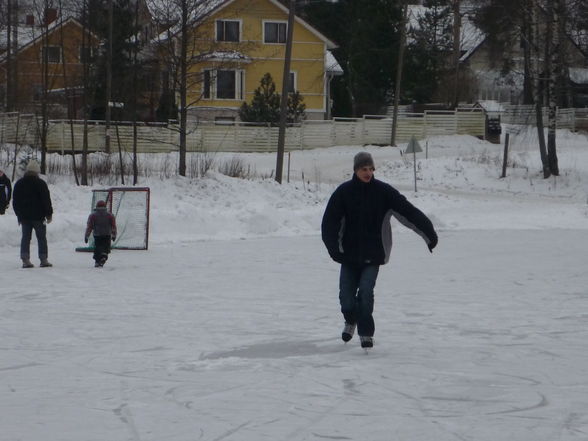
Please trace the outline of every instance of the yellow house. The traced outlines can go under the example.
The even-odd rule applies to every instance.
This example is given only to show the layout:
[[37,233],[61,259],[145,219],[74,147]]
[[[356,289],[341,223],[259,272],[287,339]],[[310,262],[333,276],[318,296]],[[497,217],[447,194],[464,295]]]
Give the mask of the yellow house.
[[[190,116],[205,120],[238,120],[238,110],[243,102],[250,102],[264,74],[270,73],[276,85],[276,93],[281,94],[287,33],[288,9],[277,0],[211,0],[207,5],[204,17],[194,29],[192,40],[196,61],[190,64],[190,76],[197,79],[188,85],[188,103]],[[301,18],[296,17],[293,32],[293,41],[289,88],[300,92],[304,99],[307,119],[329,119],[330,96],[329,91],[331,78],[343,72],[330,52],[336,45]]]

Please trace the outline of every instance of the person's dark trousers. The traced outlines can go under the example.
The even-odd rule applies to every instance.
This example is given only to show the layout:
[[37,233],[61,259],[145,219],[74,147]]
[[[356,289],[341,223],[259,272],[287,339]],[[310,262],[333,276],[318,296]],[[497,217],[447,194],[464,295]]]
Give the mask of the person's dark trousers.
[[20,249],[21,259],[26,260],[30,260],[30,244],[32,236],[33,229],[35,232],[38,244],[38,255],[40,260],[48,259],[48,250],[46,234],[46,224],[42,221],[21,221],[22,232],[21,245]]
[[102,261],[106,261],[110,252],[111,246],[111,236],[94,236],[94,252],[93,257],[96,262]]
[[339,297],[342,313],[346,322],[352,324],[357,324],[357,328],[359,336],[374,336],[375,326],[372,314],[374,305],[374,289],[379,270],[379,265],[364,265],[342,264],[340,274],[340,286]]

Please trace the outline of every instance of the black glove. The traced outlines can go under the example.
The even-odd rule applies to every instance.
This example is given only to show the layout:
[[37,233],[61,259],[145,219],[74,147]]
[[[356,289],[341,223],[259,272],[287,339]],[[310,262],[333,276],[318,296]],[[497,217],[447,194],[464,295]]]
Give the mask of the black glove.
[[111,238],[113,242],[116,240],[116,235],[112,235]]
[[84,238],[84,242],[87,243],[88,243],[89,238],[87,237],[89,236],[85,236]]
[[438,243],[438,239],[436,237],[427,245],[430,252],[432,253],[434,248],[436,247]]

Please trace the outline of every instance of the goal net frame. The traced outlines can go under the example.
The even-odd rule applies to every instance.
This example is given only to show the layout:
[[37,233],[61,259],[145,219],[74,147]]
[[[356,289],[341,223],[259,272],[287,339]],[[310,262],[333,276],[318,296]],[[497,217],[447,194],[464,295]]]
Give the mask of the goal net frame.
[[[117,236],[115,241],[113,241],[111,248],[121,250],[148,250],[150,215],[150,187],[111,187],[104,189],[96,189],[92,190],[91,212],[95,211],[96,203],[100,200],[106,201],[107,211],[111,213],[116,217],[117,227]],[[140,193],[144,193],[144,203],[142,197],[135,197],[139,203],[135,215],[133,222],[143,240],[141,244],[139,239],[136,244],[128,245],[125,240],[132,235],[127,229],[130,224],[128,218],[124,216],[127,212],[128,206],[124,204],[124,195],[126,193],[137,195]],[[90,252],[94,250],[94,242],[93,235],[90,235],[89,241],[87,246],[77,247],[75,251],[86,251]],[[117,194],[124,194],[120,197],[114,196]]]

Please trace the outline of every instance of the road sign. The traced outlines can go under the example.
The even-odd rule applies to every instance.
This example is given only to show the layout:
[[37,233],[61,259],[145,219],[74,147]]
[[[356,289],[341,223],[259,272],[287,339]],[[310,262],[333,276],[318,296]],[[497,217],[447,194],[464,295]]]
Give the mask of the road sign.
[[410,140],[406,149],[404,153],[416,153],[421,152],[423,151],[419,143],[414,135],[413,135]]

